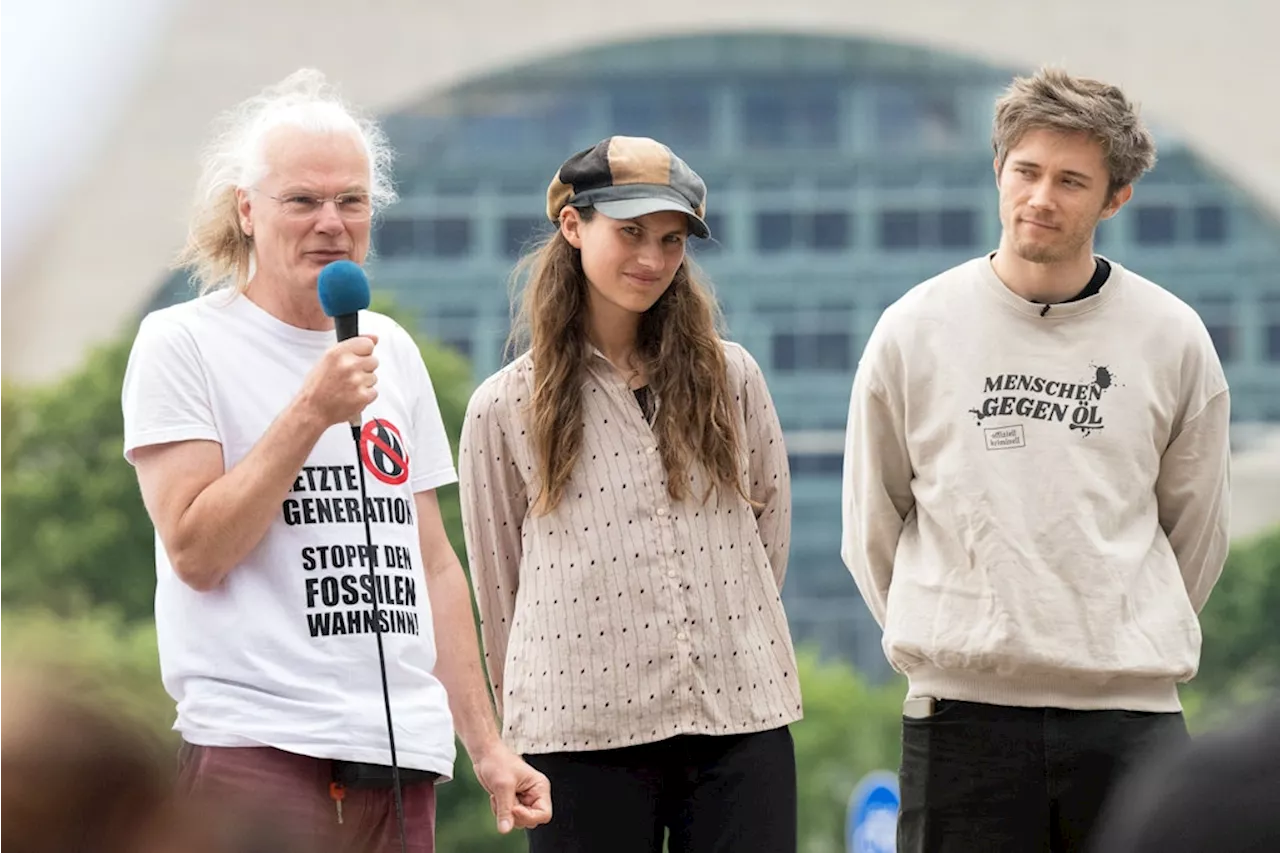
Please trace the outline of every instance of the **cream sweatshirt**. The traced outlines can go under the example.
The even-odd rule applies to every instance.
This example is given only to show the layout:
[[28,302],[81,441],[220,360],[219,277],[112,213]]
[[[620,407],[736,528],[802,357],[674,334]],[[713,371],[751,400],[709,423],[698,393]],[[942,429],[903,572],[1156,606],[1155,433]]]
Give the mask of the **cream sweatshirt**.
[[1181,708],[1176,687],[1197,671],[1201,638],[1198,615],[1221,572],[1229,544],[1229,396],[1224,374],[1206,329],[1195,311],[1169,292],[1116,264],[1098,295],[1047,307],[1021,299],[1003,284],[984,255],[918,285],[883,313],[865,349],[853,383],[844,462],[842,556],[883,633],[883,648],[893,667],[908,676],[910,697],[929,696],[1015,706],[1175,711]]

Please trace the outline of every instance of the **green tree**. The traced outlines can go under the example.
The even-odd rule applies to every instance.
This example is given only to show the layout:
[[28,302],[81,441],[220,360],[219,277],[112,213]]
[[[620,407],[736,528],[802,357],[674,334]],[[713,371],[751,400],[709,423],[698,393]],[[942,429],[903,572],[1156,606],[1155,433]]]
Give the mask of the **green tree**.
[[844,853],[844,823],[849,798],[859,780],[871,770],[897,771],[900,755],[901,705],[905,692],[905,682],[898,679],[879,685],[871,685],[846,663],[820,660],[814,650],[798,649],[798,662],[805,718],[792,727],[798,775],[798,804],[801,852],[806,853]]
[[[9,494],[13,492],[14,461],[18,458],[18,437],[19,419],[22,414],[22,403],[18,399],[18,389],[0,379],[0,548],[4,547],[3,543],[12,542],[14,534],[9,512]],[[4,550],[0,549],[0,574],[4,571],[6,563]]]
[[1280,530],[1280,525],[1254,539],[1234,542],[1221,578],[1200,615],[1203,636],[1200,671],[1183,693],[1189,714],[1197,728],[1212,727],[1228,721],[1232,714],[1280,689],[1280,631],[1277,627],[1277,616],[1280,612]]
[[109,604],[131,620],[150,616],[154,589],[153,531],[141,500],[133,471],[122,455],[121,385],[133,335],[133,329],[91,352],[77,371],[53,384],[37,387],[21,387],[6,383],[0,392],[3,487],[0,502],[4,532],[0,553],[4,568],[2,583],[4,607],[40,606],[65,616],[91,604]]

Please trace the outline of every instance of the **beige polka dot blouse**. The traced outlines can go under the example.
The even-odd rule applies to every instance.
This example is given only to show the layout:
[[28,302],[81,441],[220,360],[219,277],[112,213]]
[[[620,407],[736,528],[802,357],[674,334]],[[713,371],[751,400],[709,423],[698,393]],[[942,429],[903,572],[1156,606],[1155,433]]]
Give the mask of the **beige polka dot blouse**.
[[765,506],[758,513],[739,496],[713,492],[704,505],[705,475],[693,472],[691,498],[672,503],[654,435],[633,392],[598,351],[592,350],[584,384],[584,437],[581,455],[562,502],[552,513],[536,517],[529,511],[540,480],[524,422],[532,387],[532,362],[527,353],[484,382],[471,398],[460,446],[460,489],[470,568],[481,616],[485,663],[508,743],[521,754],[610,749],[686,734],[731,734],[767,730],[801,718],[801,700],[793,648],[780,596],[787,560],[791,522],[789,467],[780,425],[759,366],[742,346],[726,342],[728,373],[739,407],[739,431],[746,439],[741,462],[753,499]]

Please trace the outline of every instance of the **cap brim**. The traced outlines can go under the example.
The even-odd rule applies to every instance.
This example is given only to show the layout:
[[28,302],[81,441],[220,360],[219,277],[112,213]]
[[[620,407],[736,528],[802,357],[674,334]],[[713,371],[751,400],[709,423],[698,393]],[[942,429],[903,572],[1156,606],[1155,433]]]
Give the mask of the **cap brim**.
[[706,222],[696,215],[690,207],[670,199],[662,198],[641,198],[602,202],[598,202],[593,205],[599,212],[613,219],[633,219],[656,212],[670,211],[683,213],[688,217],[691,233],[703,239],[709,238],[710,232]]

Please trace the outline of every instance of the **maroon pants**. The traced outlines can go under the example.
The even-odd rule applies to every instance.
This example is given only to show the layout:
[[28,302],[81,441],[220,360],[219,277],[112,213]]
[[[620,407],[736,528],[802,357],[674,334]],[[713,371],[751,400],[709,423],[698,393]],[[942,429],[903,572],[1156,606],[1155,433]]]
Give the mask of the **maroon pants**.
[[[206,808],[227,810],[228,824],[240,826],[240,832],[258,833],[261,841],[278,840],[291,850],[324,853],[400,853],[400,838],[392,789],[346,789],[341,802],[341,819],[330,789],[332,762],[268,748],[239,748],[207,747],[184,744],[180,759],[179,781],[182,792],[193,797]],[[408,850],[414,853],[434,853],[436,793],[433,782],[420,782],[403,786],[402,795]]]

